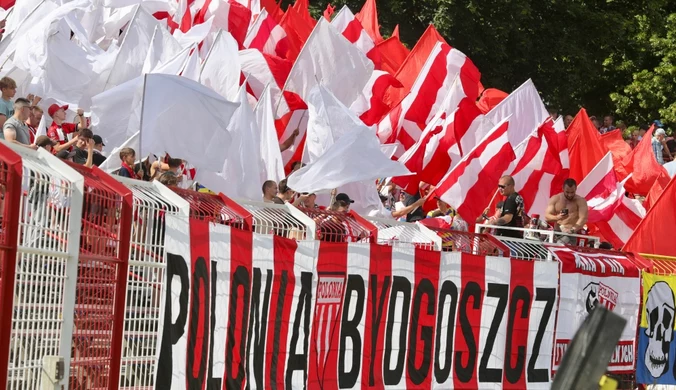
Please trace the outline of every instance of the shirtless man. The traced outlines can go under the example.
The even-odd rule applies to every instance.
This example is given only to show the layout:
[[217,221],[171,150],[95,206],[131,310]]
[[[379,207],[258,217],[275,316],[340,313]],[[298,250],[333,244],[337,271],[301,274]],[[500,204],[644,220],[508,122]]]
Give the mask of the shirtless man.
[[567,179],[564,183],[563,192],[552,197],[549,201],[545,216],[547,222],[555,222],[555,229],[570,234],[574,234],[584,227],[587,221],[588,215],[588,208],[586,200],[582,197],[576,194],[577,184],[574,179]]

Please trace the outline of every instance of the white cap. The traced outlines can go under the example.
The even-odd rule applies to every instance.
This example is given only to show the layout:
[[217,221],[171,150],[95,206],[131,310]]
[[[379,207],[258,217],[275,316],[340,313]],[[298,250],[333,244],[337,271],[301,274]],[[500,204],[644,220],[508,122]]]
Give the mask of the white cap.
[[664,129],[660,128],[658,128],[655,132],[656,137],[658,135],[666,135],[666,133]]

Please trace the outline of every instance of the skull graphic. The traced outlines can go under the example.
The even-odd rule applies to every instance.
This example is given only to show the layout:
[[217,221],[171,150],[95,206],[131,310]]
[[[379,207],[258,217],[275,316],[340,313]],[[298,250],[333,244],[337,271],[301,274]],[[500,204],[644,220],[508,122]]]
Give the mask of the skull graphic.
[[668,370],[670,341],[672,341],[674,325],[674,295],[669,285],[665,282],[656,282],[649,291],[645,309],[648,323],[648,327],[645,331],[645,335],[649,337],[648,344],[645,354],[644,361],[645,366],[654,378],[658,378],[665,374]]
[[597,297],[598,289],[598,283],[592,282],[585,287],[583,291],[587,292],[587,296],[585,302],[585,307],[588,314],[591,313],[598,302],[598,295]]

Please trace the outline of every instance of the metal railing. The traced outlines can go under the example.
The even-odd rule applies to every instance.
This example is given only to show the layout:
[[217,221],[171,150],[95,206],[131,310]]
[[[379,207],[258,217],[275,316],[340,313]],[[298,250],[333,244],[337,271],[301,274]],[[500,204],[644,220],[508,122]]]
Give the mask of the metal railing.
[[[552,255],[547,249],[544,244],[555,245],[569,245],[583,247],[591,245],[598,247],[600,239],[592,236],[575,234],[570,234],[548,230],[495,226],[496,225],[477,224],[475,227],[475,232],[486,230],[509,248],[511,257],[520,259],[529,260],[552,261]],[[501,232],[513,232],[531,238],[520,238],[503,235],[500,235]]]
[[378,229],[377,234],[377,243],[384,245],[413,244],[422,248],[430,250],[435,250],[440,251],[442,247],[442,240],[436,233],[423,225],[418,223],[410,223],[402,222],[391,219],[386,219],[371,217],[364,217]]
[[316,224],[314,220],[298,209],[288,204],[279,204],[259,202],[244,200],[237,200],[237,202],[253,216],[253,232],[261,234],[270,234],[292,239],[301,240],[311,240],[315,239],[316,233]]

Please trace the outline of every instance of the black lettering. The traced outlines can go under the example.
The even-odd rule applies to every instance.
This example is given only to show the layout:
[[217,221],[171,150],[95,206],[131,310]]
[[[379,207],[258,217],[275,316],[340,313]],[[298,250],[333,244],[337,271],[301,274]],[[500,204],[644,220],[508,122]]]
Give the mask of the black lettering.
[[509,289],[507,285],[502,284],[488,283],[486,297],[498,298],[498,303],[495,312],[488,334],[482,357],[480,362],[479,371],[479,379],[481,382],[492,383],[502,382],[502,368],[487,368],[488,364],[495,342],[495,337],[499,329],[506,308],[509,295]]
[[370,278],[371,282],[371,304],[373,308],[372,312],[371,351],[369,373],[369,384],[371,387],[375,386],[375,379],[374,372],[376,348],[378,336],[380,329],[386,297],[390,286],[390,276],[385,276],[383,282],[380,294],[380,298],[378,301],[377,274],[372,274]]
[[[247,333],[247,325],[250,288],[250,276],[247,268],[240,265],[236,269],[231,278],[231,286],[228,316],[229,314],[229,323],[227,331],[226,354],[226,387],[229,389],[241,389],[245,376],[244,364],[245,356],[234,357],[235,339],[239,335],[240,348],[238,353],[241,355],[246,351]],[[242,304],[242,318],[237,318],[238,305]],[[237,368],[233,370],[233,361],[238,361]],[[237,336],[236,329],[241,326],[241,333]]]
[[[167,253],[167,284],[165,287],[165,310],[163,331],[157,370],[158,374],[155,389],[166,389],[171,387],[173,359],[172,348],[179,340],[183,336],[188,316],[189,293],[190,287],[189,273],[186,261],[182,256],[170,253]],[[179,297],[179,312],[175,323],[172,323],[172,292],[171,288],[173,279],[177,275],[180,280],[181,289]]]
[[[360,369],[362,342],[358,327],[361,321],[363,314],[365,298],[365,288],[363,278],[359,275],[349,275],[348,277],[343,307],[342,321],[341,321],[338,376],[339,380],[339,388],[351,388],[355,387]],[[352,369],[348,372],[345,371],[345,355],[347,350],[346,341],[349,338],[352,342],[352,349],[351,353],[352,357]],[[356,309],[353,319],[348,318],[350,305],[353,299],[352,292],[356,292]]]
[[398,293],[403,293],[403,298],[402,317],[400,323],[401,329],[399,333],[399,338],[397,362],[394,369],[389,369],[389,364],[385,363],[383,369],[383,379],[385,385],[395,385],[399,384],[403,376],[406,348],[407,331],[409,319],[409,314],[411,299],[411,284],[409,280],[400,276],[394,276],[392,285],[387,322],[386,326],[384,362],[391,362],[392,350],[392,335],[395,321],[394,317],[398,298]]
[[[456,285],[450,281],[445,281],[442,285],[439,297],[437,320],[437,330],[435,348],[435,368],[434,373],[438,383],[444,384],[450,375],[452,364],[453,340],[455,325],[455,316],[458,300],[458,290]],[[443,312],[447,297],[450,297],[450,306],[449,315],[447,321],[446,338],[444,358],[445,366],[442,367],[440,361],[442,320]]]
[[513,366],[512,361],[513,357],[512,350],[514,324],[516,316],[517,306],[521,301],[521,311],[520,318],[527,319],[529,314],[531,295],[527,288],[523,286],[516,286],[512,294],[509,309],[506,339],[505,374],[507,381],[513,384],[518,382],[521,377],[524,368],[526,356],[526,345],[521,345],[517,346],[517,352],[516,365]]
[[[303,372],[303,383],[306,387],[308,374],[307,369],[311,315],[312,289],[312,272],[302,272],[300,277],[301,281],[301,288],[298,305],[296,311],[292,335],[289,346],[286,376],[286,388],[289,389],[293,388],[292,378],[293,372],[299,370]],[[302,354],[295,353],[299,337],[299,329],[301,325],[301,316],[305,316],[302,323],[304,336]]]
[[[429,374],[431,364],[433,328],[432,326],[422,326],[420,332],[420,339],[423,344],[422,349],[418,348],[418,333],[419,315],[421,308],[423,295],[427,295],[427,314],[433,316],[435,308],[435,289],[431,282],[427,279],[422,279],[417,287],[413,301],[411,331],[409,341],[409,345],[408,362],[407,366],[408,375],[412,383],[418,385],[422,384]],[[415,367],[416,356],[418,352],[422,352],[423,356],[422,362],[420,367]]]
[[275,317],[275,324],[273,338],[273,347],[269,377],[270,381],[269,385],[271,389],[276,390],[277,388],[277,368],[279,357],[281,325],[283,321],[283,311],[288,280],[288,272],[284,269],[280,276],[280,282]]
[[[215,334],[216,317],[215,313],[217,292],[216,290],[218,273],[217,272],[217,261],[211,261],[211,301],[210,306],[211,310],[210,327],[211,336]],[[222,387],[222,378],[213,378],[213,356],[214,344],[213,340],[209,344],[209,360],[207,380],[207,390],[220,390]]]
[[549,369],[536,369],[535,365],[537,361],[545,331],[553,310],[556,299],[556,288],[537,288],[536,290],[535,301],[542,301],[546,302],[533,346],[531,357],[529,360],[527,374],[528,382],[549,382]]
[[467,307],[470,297],[473,301],[472,308],[475,310],[480,309],[481,305],[482,291],[480,286],[475,282],[468,282],[463,291],[459,308],[459,321],[462,332],[467,345],[468,353],[468,361],[465,367],[462,362],[463,351],[456,351],[455,356],[455,369],[457,378],[463,383],[467,383],[472,379],[475,369],[477,354],[477,347],[472,330],[472,325],[469,320],[467,314]]
[[[191,313],[189,327],[189,342],[187,354],[187,364],[186,369],[188,388],[193,389],[203,388],[204,383],[207,370],[208,346],[210,324],[209,319],[210,297],[209,278],[206,260],[202,257],[198,257],[194,265],[193,276],[193,280]],[[199,369],[196,377],[193,375],[194,371],[194,365],[199,363]],[[200,350],[196,350],[197,346],[196,344],[198,339],[203,340]],[[200,291],[202,291],[203,297],[203,302],[200,297]],[[198,328],[201,321],[202,327]],[[199,362],[194,361],[199,357]],[[203,318],[199,318],[201,312]]]
[[263,383],[263,369],[265,358],[265,345],[266,333],[268,322],[268,310],[270,299],[270,293],[272,285],[272,270],[266,270],[266,283],[264,293],[263,301],[259,302],[262,274],[260,269],[254,267],[253,272],[253,277],[252,294],[249,324],[249,332],[247,344],[247,364],[248,372],[250,372],[251,356],[250,352],[252,347],[254,351],[253,355],[253,364],[254,378],[247,377],[247,389],[254,380],[256,384],[256,388],[260,389],[264,388]]

